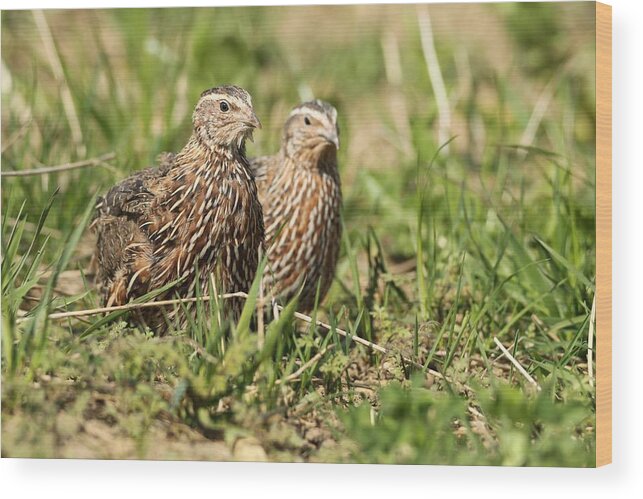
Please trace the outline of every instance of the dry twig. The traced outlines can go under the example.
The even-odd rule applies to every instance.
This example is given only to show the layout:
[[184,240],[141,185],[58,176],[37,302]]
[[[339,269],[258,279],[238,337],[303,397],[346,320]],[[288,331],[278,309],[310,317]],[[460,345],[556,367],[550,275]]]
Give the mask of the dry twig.
[[[155,301],[143,303],[130,303],[125,305],[82,310],[50,314],[48,318],[52,320],[95,315],[117,311],[125,311],[143,308],[165,306],[176,304],[210,300],[212,298],[206,295],[201,297],[178,299]],[[396,353],[388,349],[377,344],[338,328],[318,320],[314,321],[310,316],[295,311],[294,316],[298,319],[310,324],[314,324],[329,331],[334,331],[341,336],[364,346],[370,349],[386,355]],[[454,382],[441,373],[430,368],[425,368],[422,364],[401,355],[398,357],[405,363],[426,371],[436,377],[450,383]],[[234,293],[229,293],[218,296],[219,299],[242,298],[249,298],[246,292],[236,292]],[[16,322],[21,323],[31,319],[31,317],[20,317]],[[473,391],[469,386],[465,384],[460,385],[469,392]],[[283,307],[275,303],[274,306],[277,310],[283,310]]]
[[[210,300],[210,296],[205,295],[201,297],[178,299],[163,300],[141,303],[129,303],[125,305],[108,307],[104,307],[57,313],[50,314],[48,318],[52,320],[93,315],[118,311],[125,311],[138,309],[171,305],[176,304]],[[247,294],[242,292],[230,293],[222,295],[218,298],[226,299],[233,298],[247,298]],[[18,318],[18,323],[28,320],[31,317]]]
[[49,167],[26,170],[8,171],[2,171],[0,174],[4,177],[15,177],[22,176],[39,175],[62,172],[85,167],[91,167],[99,165],[114,158],[116,153],[111,152],[95,158]]

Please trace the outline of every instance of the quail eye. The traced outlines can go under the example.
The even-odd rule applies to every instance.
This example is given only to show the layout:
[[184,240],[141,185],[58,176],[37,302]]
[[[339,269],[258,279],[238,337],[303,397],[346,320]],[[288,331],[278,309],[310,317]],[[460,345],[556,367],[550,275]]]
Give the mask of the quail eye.
[[221,101],[220,104],[220,109],[222,112],[226,112],[230,110],[229,104],[225,101]]
[[304,121],[304,122],[306,125],[310,125],[311,123],[310,118],[309,120],[308,116],[305,116]]

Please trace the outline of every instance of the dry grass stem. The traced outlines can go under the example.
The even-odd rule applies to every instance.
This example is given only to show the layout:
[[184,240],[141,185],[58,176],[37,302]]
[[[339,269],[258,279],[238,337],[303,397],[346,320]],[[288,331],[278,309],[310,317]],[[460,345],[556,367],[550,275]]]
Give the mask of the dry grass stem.
[[[263,346],[265,338],[264,321],[265,294],[264,291],[264,280],[262,275],[260,279],[257,303],[257,337],[258,347],[260,348]],[[259,255],[258,256],[259,260],[257,261],[261,262],[263,257],[262,252],[260,247],[258,251]]]
[[[532,112],[526,127],[522,135],[519,143],[521,146],[528,147],[532,145],[536,136],[536,134],[554,96],[554,94],[558,80],[557,75],[549,81],[540,94]],[[526,156],[528,151],[525,149],[518,150],[518,157],[523,160]]]
[[[284,378],[283,383],[291,382],[297,380],[307,369],[311,367],[319,361],[327,353],[335,347],[335,344],[331,344],[313,356],[310,360],[305,363],[298,369],[294,372]],[[276,380],[275,384],[281,384],[283,380]]]
[[400,56],[399,46],[396,35],[393,31],[389,31],[381,42],[387,79],[391,89],[389,93],[389,106],[399,140],[399,146],[406,158],[414,156],[415,152],[413,147],[412,136],[412,131],[410,125],[411,121],[402,87],[403,83],[403,74]]
[[[356,335],[353,335],[337,327],[334,328],[330,325],[321,321],[314,321],[315,325],[321,327],[330,331],[334,331],[341,336],[342,336],[375,351],[385,354],[393,354],[394,352],[375,343],[369,341]],[[453,382],[441,373],[430,368],[425,368],[422,364],[401,355],[399,357],[404,363],[412,365],[429,373],[449,383]],[[310,324],[313,324],[313,318],[299,312],[295,312],[294,316],[299,319]],[[461,384],[467,391],[472,392],[473,390],[467,384]],[[281,309],[284,307],[276,306]]]
[[273,298],[272,303],[273,313],[275,320],[278,320],[280,315],[280,310],[278,305],[276,301]]
[[[5,141],[4,141],[2,145],[1,152],[4,153],[12,147],[16,143],[20,140],[27,131],[31,125],[32,121],[30,118],[28,121],[23,124],[20,128]],[[2,66],[4,71],[4,64],[3,66]]]
[[[210,296],[204,296],[200,297],[179,299],[164,300],[141,303],[130,303],[125,305],[108,307],[101,307],[92,309],[88,309],[50,314],[48,317],[49,320],[55,320],[102,314],[118,311],[124,311],[155,307],[172,305],[176,304],[210,300]],[[220,299],[239,298],[247,298],[247,294],[242,292],[230,293],[219,296]],[[19,323],[24,322],[31,317],[24,317],[16,321]]]
[[72,170],[80,168],[98,166],[105,162],[115,158],[115,153],[111,152],[98,157],[71,163],[48,167],[27,170],[11,171],[3,171],[0,173],[2,177],[15,177],[22,176],[41,175]]
[[594,386],[593,359],[594,332],[595,328],[596,310],[596,299],[594,295],[590,317],[589,325],[588,338],[587,361],[587,366],[589,382],[590,386]]
[[[201,297],[155,301],[143,303],[130,303],[125,305],[81,310],[49,314],[48,319],[53,320],[67,319],[112,312],[134,310],[144,308],[164,306],[210,300],[210,296],[206,295]],[[311,317],[296,311],[293,315],[298,319],[310,324],[314,324],[329,331],[334,331],[341,336],[382,354],[397,354],[391,350],[356,335],[351,334],[344,330],[318,320],[314,321]],[[400,359],[405,363],[414,366],[450,383],[453,382],[441,373],[430,368],[426,368],[420,363],[399,354]],[[220,295],[215,299],[248,298],[247,292],[236,292]],[[27,322],[32,317],[24,316],[17,319],[17,323]],[[274,303],[272,307],[283,311],[283,307]],[[473,391],[467,384],[461,384],[468,391]],[[524,375],[531,378],[525,370]]]
[[[450,137],[451,121],[451,112],[445,85],[434,44],[432,27],[428,8],[424,5],[417,7],[417,13],[422,49],[429,76],[435,97],[438,110],[438,137],[440,145],[446,143]],[[448,153],[448,145],[443,148],[443,153]]]
[[43,43],[47,59],[56,80],[60,86],[61,98],[66,117],[69,124],[72,139],[76,147],[76,151],[79,156],[85,155],[86,149],[84,145],[82,132],[72,95],[67,82],[59,55],[55,45],[53,37],[44,13],[42,10],[34,10],[33,15],[38,31]]
[[[314,324],[330,331],[336,331],[339,335],[368,347],[369,348],[384,354],[388,354],[389,350],[358,336],[349,334],[349,333],[339,328],[330,325],[319,320],[313,321],[313,319],[307,315],[295,311],[294,316],[299,319],[310,324]],[[284,307],[278,306],[280,308]]]
[[516,368],[528,381],[530,383],[537,388],[538,391],[542,390],[540,386],[536,381],[511,354],[502,344],[497,337],[494,337],[494,341],[503,353],[512,363]]

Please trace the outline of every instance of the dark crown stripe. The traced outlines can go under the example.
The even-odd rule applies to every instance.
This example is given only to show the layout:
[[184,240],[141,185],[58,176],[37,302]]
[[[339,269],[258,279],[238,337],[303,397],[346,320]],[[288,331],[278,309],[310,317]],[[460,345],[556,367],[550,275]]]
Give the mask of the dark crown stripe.
[[237,86],[233,85],[222,85],[224,86],[215,87],[204,91],[200,96],[200,99],[208,95],[218,94],[227,95],[231,96],[244,101],[249,101],[249,94],[243,89]]

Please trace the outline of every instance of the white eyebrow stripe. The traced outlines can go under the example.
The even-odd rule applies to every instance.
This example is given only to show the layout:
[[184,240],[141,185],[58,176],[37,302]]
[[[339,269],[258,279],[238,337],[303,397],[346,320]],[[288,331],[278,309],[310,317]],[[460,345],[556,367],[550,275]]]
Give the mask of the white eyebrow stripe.
[[209,94],[203,97],[202,96],[202,100],[212,100],[216,101],[222,99],[226,100],[229,102],[234,102],[238,105],[252,105],[249,98],[247,103],[243,100],[229,94],[221,93],[212,93],[214,94]]
[[333,122],[337,122],[337,109],[333,106],[326,103],[318,99],[317,98],[314,102],[323,109],[328,109],[326,110],[330,113]]
[[324,123],[332,126],[333,122],[329,118],[327,114],[319,111],[315,109],[313,109],[306,107],[300,107],[295,109],[291,112],[289,118],[298,115],[308,115]]

